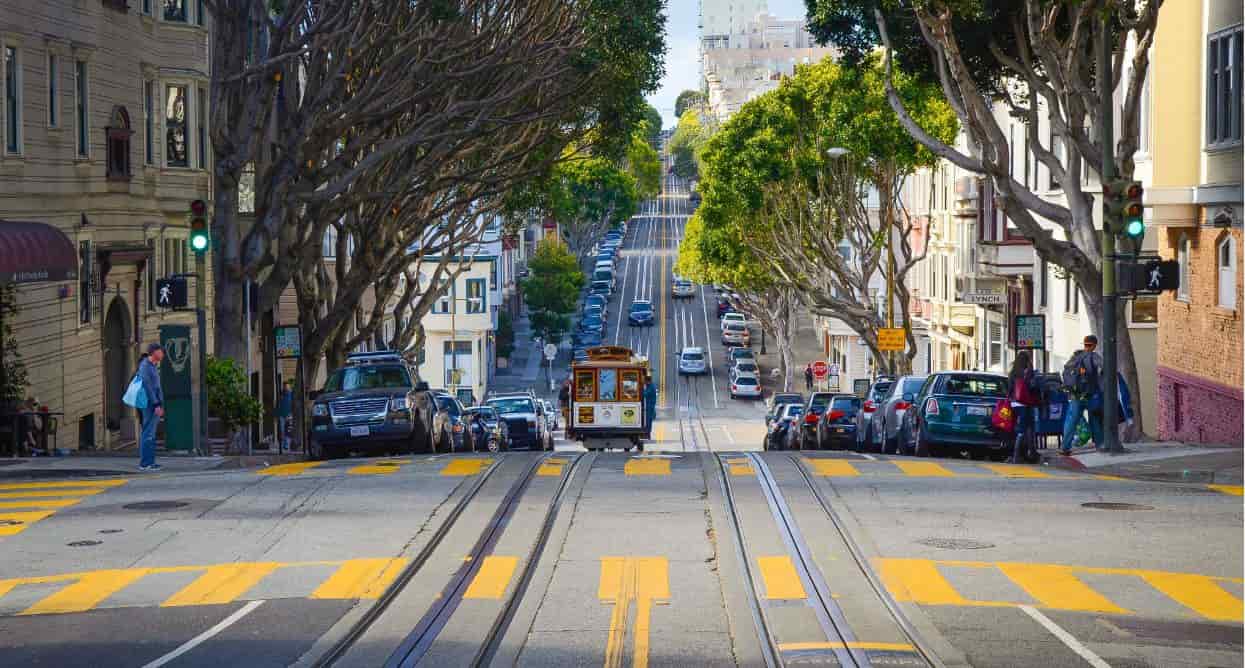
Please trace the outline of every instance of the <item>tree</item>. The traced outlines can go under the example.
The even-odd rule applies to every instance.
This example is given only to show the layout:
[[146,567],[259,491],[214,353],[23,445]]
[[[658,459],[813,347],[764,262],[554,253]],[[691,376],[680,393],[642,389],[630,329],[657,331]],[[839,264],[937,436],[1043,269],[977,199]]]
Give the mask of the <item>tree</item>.
[[[1133,178],[1142,96],[1161,0],[1137,2],[1118,0],[1003,0],[891,2],[877,3],[870,0],[809,0],[811,26],[820,37],[842,34],[844,17],[873,20],[857,33],[862,45],[886,46],[888,74],[893,68],[892,58],[906,63],[923,58],[930,64],[921,71],[939,87],[968,135],[970,151],[959,150],[930,132],[889,83],[888,100],[908,133],[928,149],[959,167],[990,178],[999,208],[1034,246],[1038,255],[1070,276],[1082,290],[1092,328],[1100,335],[1103,319],[1101,232],[1095,226],[1095,196],[1086,190],[1086,168],[1101,177],[1104,148],[1094,128],[1101,111],[1096,54],[1105,40],[1112,46],[1111,89],[1117,92],[1116,140],[1111,150],[1118,177]],[[1033,156],[1059,186],[1062,198],[1048,199],[1012,177],[1012,149],[1003,125],[1006,117],[1022,119]],[[1128,327],[1116,331],[1119,368],[1129,386],[1138,387],[1137,367]],[[1136,439],[1144,427],[1139,409],[1125,438]],[[1116,322],[1124,322],[1124,301],[1117,302]],[[1103,16],[1108,17],[1108,32],[1103,32]]]
[[520,283],[533,328],[547,341],[557,343],[570,327],[569,313],[574,311],[579,292],[585,283],[585,276],[579,268],[577,258],[560,242],[548,238],[540,243],[528,264],[529,277]]
[[21,355],[19,345],[12,326],[17,314],[16,285],[0,283],[0,364],[3,368],[3,377],[0,386],[0,407],[14,406],[24,400],[28,382],[28,373]]
[[[909,240],[911,221],[901,214],[898,193],[906,175],[937,160],[934,155],[909,137],[887,104],[881,67],[875,57],[850,68],[829,60],[801,68],[775,90],[747,103],[702,149],[704,199],[698,211],[698,243],[702,262],[719,268],[754,267],[751,272],[762,276],[760,295],[778,287],[794,291],[814,312],[843,321],[867,343],[879,368],[898,374],[908,370],[915,351],[903,277],[924,255],[914,255]],[[909,340],[908,352],[894,361],[877,348],[877,330],[885,325],[886,300],[873,289],[884,273],[888,236],[896,250],[894,303],[898,325],[906,330]],[[951,138],[956,132],[954,117],[933,87],[902,78],[902,92],[939,136]],[[826,152],[832,148],[846,149],[846,155],[834,158]],[[867,205],[872,190],[876,211]]]
[[698,152],[712,133],[699,108],[692,108],[684,112],[679,118],[678,124],[669,144],[669,148],[674,158],[673,171],[677,176],[687,179],[696,179],[699,174],[699,161]]
[[209,356],[207,361],[206,380],[208,399],[208,407],[210,414],[219,420],[229,436],[229,452],[239,452],[243,450],[240,440],[244,433],[240,428],[257,422],[263,413],[260,402],[250,395],[247,386],[247,379],[243,370],[235,360]]
[[688,109],[697,109],[706,102],[703,92],[696,90],[683,90],[677,97],[675,103],[675,116],[681,118]]
[[661,182],[661,165],[660,158],[657,152],[638,132],[633,138],[625,160],[626,170],[636,181],[636,196],[638,200],[642,200],[654,197],[660,192]]
[[662,117],[659,111],[649,104],[645,104],[644,115],[644,137],[652,148],[655,150],[660,147],[660,137],[662,130]]
[[556,168],[544,193],[542,209],[559,222],[561,236],[579,262],[586,260],[593,244],[614,224],[625,221],[636,212],[639,202],[636,178],[613,161],[602,157],[586,157],[567,161]]

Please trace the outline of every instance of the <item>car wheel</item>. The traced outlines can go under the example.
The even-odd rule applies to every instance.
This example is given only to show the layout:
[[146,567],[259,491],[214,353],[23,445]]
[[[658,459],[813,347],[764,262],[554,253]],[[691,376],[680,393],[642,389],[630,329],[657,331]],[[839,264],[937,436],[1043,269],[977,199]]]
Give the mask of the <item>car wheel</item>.
[[865,452],[873,449],[873,436],[872,427],[871,425],[866,428],[863,439],[864,440],[857,440],[857,452]]
[[453,453],[453,445],[452,438],[447,431],[443,431],[437,447],[437,451],[443,451],[447,453]]
[[929,457],[931,454],[929,447],[922,435],[922,430],[918,427],[914,434],[913,452],[916,457]]
[[308,449],[308,456],[311,460],[320,461],[326,459],[325,454],[325,447],[321,443],[314,439],[311,439]]

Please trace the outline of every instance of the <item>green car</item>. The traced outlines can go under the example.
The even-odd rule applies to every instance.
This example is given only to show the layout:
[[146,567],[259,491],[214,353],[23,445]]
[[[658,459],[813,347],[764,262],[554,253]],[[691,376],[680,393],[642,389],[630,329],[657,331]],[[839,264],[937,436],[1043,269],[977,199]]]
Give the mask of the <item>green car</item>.
[[913,407],[906,412],[903,419],[907,428],[907,453],[919,456],[935,456],[965,452],[976,458],[989,457],[997,459],[1005,458],[1011,454],[1011,445],[991,424],[993,410],[998,400],[1006,397],[1007,379],[1003,375],[978,372],[957,371],[931,374],[911,402]]

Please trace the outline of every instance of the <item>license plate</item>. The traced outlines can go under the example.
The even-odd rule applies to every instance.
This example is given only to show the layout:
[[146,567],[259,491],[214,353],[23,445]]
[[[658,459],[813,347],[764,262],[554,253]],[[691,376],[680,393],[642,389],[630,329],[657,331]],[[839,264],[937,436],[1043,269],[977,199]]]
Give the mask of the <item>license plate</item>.
[[842,434],[847,432],[846,428],[838,428],[834,429],[835,433]]
[[350,429],[350,436],[355,437],[359,437],[368,436],[370,432],[368,426],[351,426]]
[[966,412],[968,415],[987,416],[991,414],[991,409],[984,406],[968,406]]

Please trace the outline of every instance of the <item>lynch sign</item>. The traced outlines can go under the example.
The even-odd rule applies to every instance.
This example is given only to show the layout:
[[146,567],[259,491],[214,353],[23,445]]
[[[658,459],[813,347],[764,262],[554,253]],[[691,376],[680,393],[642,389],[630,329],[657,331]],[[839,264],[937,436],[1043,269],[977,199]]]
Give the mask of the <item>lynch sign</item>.
[[959,299],[960,303],[982,305],[1001,305],[1006,303],[1006,297],[1003,292],[988,291],[966,291],[961,294]]

